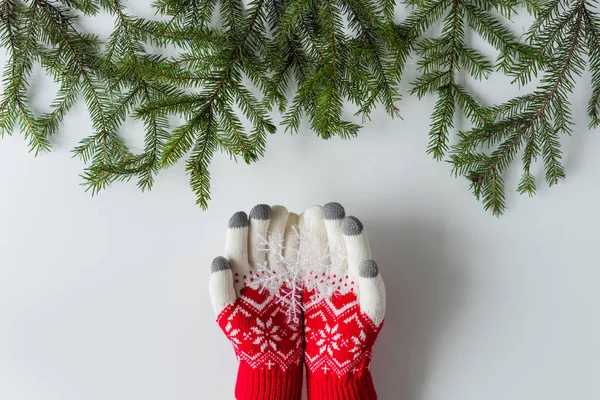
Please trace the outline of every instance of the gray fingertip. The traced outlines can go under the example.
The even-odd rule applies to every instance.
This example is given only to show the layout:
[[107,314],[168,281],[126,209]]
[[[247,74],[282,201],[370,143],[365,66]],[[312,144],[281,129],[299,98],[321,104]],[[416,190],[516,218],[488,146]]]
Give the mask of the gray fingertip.
[[359,266],[359,276],[365,278],[375,278],[378,274],[378,267],[377,263],[373,260],[372,259],[368,259],[362,261]]
[[349,216],[344,219],[342,223],[342,230],[344,235],[349,236],[355,236],[361,234],[363,230],[363,224],[357,218],[353,216]]
[[246,213],[242,211],[236,213],[230,218],[228,226],[230,228],[243,228],[248,226],[248,218]]
[[228,260],[224,257],[220,256],[214,259],[211,266],[211,271],[212,273],[216,272],[230,269],[230,265]]
[[324,219],[329,220],[337,220],[345,218],[345,210],[341,204],[335,202],[331,202],[323,206],[323,215]]
[[250,218],[253,219],[262,220],[266,220],[270,219],[271,215],[271,207],[268,205],[264,204],[261,204],[254,206],[250,212]]

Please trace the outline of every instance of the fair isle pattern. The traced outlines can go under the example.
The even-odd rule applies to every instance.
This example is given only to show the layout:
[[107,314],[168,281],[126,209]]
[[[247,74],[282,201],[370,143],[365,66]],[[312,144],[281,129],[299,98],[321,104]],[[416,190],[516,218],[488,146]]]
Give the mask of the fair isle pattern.
[[[314,301],[316,297],[314,293],[307,292],[305,296],[307,302],[305,306],[305,331],[306,341],[305,358],[307,367],[311,374],[334,374],[340,377],[345,375],[363,372],[369,368],[371,357],[371,350],[381,328],[375,326],[368,316],[361,312],[360,307],[353,283],[349,283],[341,293],[335,293],[331,297]],[[344,287],[346,280],[342,279],[340,287]],[[339,282],[338,278],[332,278]]]
[[297,368],[301,363],[303,350],[302,345],[302,329],[300,325],[287,323],[286,305],[278,301],[275,295],[266,290],[254,289],[250,287],[244,287],[241,291],[241,296],[232,305],[228,305],[217,317],[217,322],[233,345],[236,356],[240,362],[244,362],[254,369],[271,369],[276,367],[286,372],[292,367]]

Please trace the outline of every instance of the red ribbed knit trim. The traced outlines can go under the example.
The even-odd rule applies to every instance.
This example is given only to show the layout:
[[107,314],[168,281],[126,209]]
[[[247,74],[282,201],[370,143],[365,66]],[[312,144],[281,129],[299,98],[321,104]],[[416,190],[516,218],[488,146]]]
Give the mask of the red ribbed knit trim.
[[377,400],[377,397],[370,372],[368,370],[364,372],[340,377],[334,374],[324,374],[320,373],[314,374],[308,374],[307,378],[308,392],[308,400]]
[[235,396],[237,400],[300,400],[302,388],[302,367],[292,368],[285,372],[276,367],[259,369],[252,368],[242,361],[239,367],[237,381],[235,391]]

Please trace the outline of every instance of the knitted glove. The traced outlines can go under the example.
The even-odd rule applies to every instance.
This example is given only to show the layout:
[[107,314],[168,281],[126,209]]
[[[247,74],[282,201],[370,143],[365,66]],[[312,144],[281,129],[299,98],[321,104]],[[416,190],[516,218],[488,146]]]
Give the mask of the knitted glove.
[[[250,211],[250,221],[244,212],[238,212],[230,219],[226,243],[225,257],[217,257],[213,262],[209,287],[211,300],[218,324],[232,344],[239,363],[235,394],[237,400],[299,400],[301,395],[302,377],[303,340],[301,322],[295,323],[288,321],[286,310],[289,305],[275,299],[276,290],[250,287],[258,273],[255,266],[265,263],[265,256],[270,267],[277,273],[277,260],[270,254],[260,251],[261,245],[270,232],[275,235],[283,235],[287,248],[297,249],[293,226],[297,225],[298,217],[280,206],[257,205]],[[288,257],[288,249],[282,249],[282,256]],[[295,252],[289,251],[290,258]]]
[[[308,400],[377,400],[369,367],[373,345],[382,326],[385,312],[385,288],[376,263],[372,260],[368,241],[361,222],[354,217],[345,217],[344,207],[336,203],[330,203],[322,207],[311,207],[301,217],[301,229],[309,230],[320,248],[329,249],[331,260],[330,268],[313,271],[306,282],[303,295],[306,350]],[[333,285],[333,294],[329,296],[316,293],[324,281],[329,288]]]

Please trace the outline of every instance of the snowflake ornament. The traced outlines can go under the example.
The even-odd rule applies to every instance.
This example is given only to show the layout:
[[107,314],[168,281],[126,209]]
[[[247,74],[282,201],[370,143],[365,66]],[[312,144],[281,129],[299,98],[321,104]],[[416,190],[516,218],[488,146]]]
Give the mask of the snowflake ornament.
[[298,241],[298,246],[293,250],[294,254],[286,258],[284,254],[286,244],[282,235],[270,233],[267,238],[261,238],[259,250],[270,254],[276,265],[269,265],[268,261],[257,265],[257,273],[253,282],[249,283],[251,287],[269,291],[276,296],[276,301],[281,304],[286,304],[288,322],[296,324],[300,323],[300,319],[303,309],[302,295],[304,290],[312,293],[311,301],[330,298],[336,290],[335,284],[329,279],[313,279],[313,275],[317,273],[325,277],[331,276],[331,270],[339,266],[344,262],[346,255],[341,252],[332,254],[328,246],[324,248],[313,242],[314,232],[309,229],[299,229],[293,226],[293,233]]

